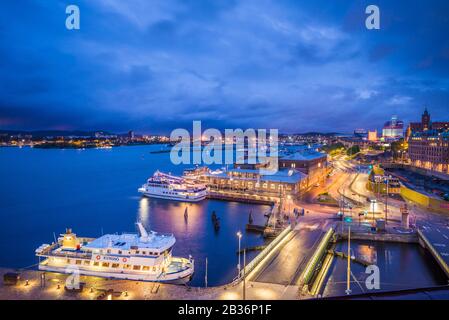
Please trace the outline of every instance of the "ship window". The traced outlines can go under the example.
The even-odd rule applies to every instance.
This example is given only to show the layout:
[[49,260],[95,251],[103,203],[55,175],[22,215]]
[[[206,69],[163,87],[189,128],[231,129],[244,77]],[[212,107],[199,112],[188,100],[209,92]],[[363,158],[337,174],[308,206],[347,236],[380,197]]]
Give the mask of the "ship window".
[[137,254],[139,254],[141,252],[137,250],[136,253]]
[[84,265],[90,265],[90,261],[86,260],[84,261]]
[[108,248],[107,253],[110,254],[111,252],[110,248],[109,250]]
[[143,266],[142,270],[145,271],[149,271],[149,267],[147,266]]
[[124,269],[130,269],[131,267],[131,265],[127,264],[125,264],[124,267]]
[[141,268],[141,266],[139,265],[134,265],[133,268],[133,270],[140,270]]
[[119,264],[117,263],[113,263],[112,266],[112,268],[118,268],[119,266]]
[[120,254],[121,256],[122,252],[121,249],[120,251],[119,249],[118,254]]
[[79,265],[83,262],[80,260],[76,260],[76,264]]
[[143,251],[142,254],[145,255],[146,255],[146,251]]
[[99,266],[99,262],[94,262],[93,266],[94,265],[95,266]]
[[153,269],[154,273],[156,271],[156,267],[154,265]]
[[105,262],[103,262],[102,265],[102,267],[109,267],[109,263]]
[[70,264],[71,262],[71,260],[69,259],[67,259],[67,263]]

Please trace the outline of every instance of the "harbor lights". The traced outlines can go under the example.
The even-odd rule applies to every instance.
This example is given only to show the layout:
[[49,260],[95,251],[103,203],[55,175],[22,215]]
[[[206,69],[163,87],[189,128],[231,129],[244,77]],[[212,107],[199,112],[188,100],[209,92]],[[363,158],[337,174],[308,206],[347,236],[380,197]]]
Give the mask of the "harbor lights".
[[240,278],[241,265],[240,261],[241,245],[241,241],[242,235],[241,231],[239,231],[237,232],[238,242],[238,266],[237,264],[238,272],[238,278]]

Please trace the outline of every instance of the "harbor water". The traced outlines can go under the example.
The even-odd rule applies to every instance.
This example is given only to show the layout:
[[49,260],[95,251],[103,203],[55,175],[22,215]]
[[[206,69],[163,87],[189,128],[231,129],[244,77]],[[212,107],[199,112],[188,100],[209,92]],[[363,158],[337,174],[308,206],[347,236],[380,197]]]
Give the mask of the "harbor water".
[[[417,244],[396,243],[386,242],[375,242],[356,240],[351,241],[351,255],[365,262],[375,265],[379,268],[379,289],[371,288],[372,282],[370,276],[372,271],[366,274],[366,266],[355,262],[351,262],[351,277],[350,288],[353,294],[357,294],[387,291],[394,291],[417,288],[425,288],[443,285],[447,285],[447,278],[443,272],[429,252]],[[334,257],[333,262],[328,272],[328,277],[322,295],[326,297],[339,296],[345,295],[347,284],[347,260],[340,257]],[[347,253],[347,242],[343,241],[336,245],[335,251]],[[370,290],[366,284],[367,278],[368,279]]]
[[[250,211],[255,223],[263,224],[269,206],[210,200],[190,204],[165,200],[142,198],[136,190],[157,170],[179,175],[189,166],[176,166],[171,163],[169,153],[150,153],[161,149],[161,145],[120,147],[109,149],[64,150],[60,149],[0,148],[0,251],[0,267],[35,268],[37,260],[33,251],[43,243],[50,243],[70,226],[78,236],[97,237],[107,233],[136,232],[134,223],[140,219],[148,229],[166,233],[173,233],[177,240],[174,249],[174,255],[187,257],[191,254],[195,261],[195,273],[190,285],[203,286],[205,282],[205,261],[208,260],[208,285],[226,284],[236,276],[238,259],[238,240],[236,232],[243,231],[242,248],[265,244],[261,234],[244,232]],[[213,210],[220,219],[220,229],[215,232],[211,217]],[[251,260],[258,252],[248,252],[247,261]],[[183,218],[187,207],[188,219]]]

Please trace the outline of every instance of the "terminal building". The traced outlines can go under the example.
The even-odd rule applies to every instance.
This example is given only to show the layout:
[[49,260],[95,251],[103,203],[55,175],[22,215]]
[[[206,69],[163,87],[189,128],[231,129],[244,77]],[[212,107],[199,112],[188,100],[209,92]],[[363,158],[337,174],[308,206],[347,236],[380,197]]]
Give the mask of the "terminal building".
[[265,166],[261,164],[247,164],[241,165],[235,164],[233,168],[226,170],[221,170],[209,172],[201,176],[201,180],[208,186],[211,191],[240,192],[249,195],[272,197],[288,196],[297,197],[314,185],[323,181],[328,173],[327,168],[327,155],[313,150],[302,150],[298,152],[286,153],[281,154],[278,160],[278,164],[279,170],[274,174],[265,174],[261,169]]

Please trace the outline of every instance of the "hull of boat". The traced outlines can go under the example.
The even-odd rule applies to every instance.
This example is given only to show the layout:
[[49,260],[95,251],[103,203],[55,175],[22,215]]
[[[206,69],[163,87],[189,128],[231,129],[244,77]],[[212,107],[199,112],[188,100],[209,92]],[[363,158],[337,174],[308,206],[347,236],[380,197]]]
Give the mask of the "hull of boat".
[[191,279],[193,275],[194,271],[193,267],[186,270],[180,271],[175,273],[165,274],[155,275],[157,274],[138,274],[119,272],[101,272],[84,269],[82,268],[60,267],[49,265],[45,265],[39,264],[39,270],[44,271],[66,274],[73,274],[78,271],[80,276],[90,276],[110,279],[129,280],[136,281],[153,282],[157,282],[175,284],[184,284],[188,283]]
[[154,198],[170,200],[174,201],[191,202],[198,202],[203,200],[206,199],[207,195],[206,193],[196,197],[190,197],[171,195],[166,195],[154,193],[151,193],[143,190],[139,190],[142,194],[143,195],[149,198]]

